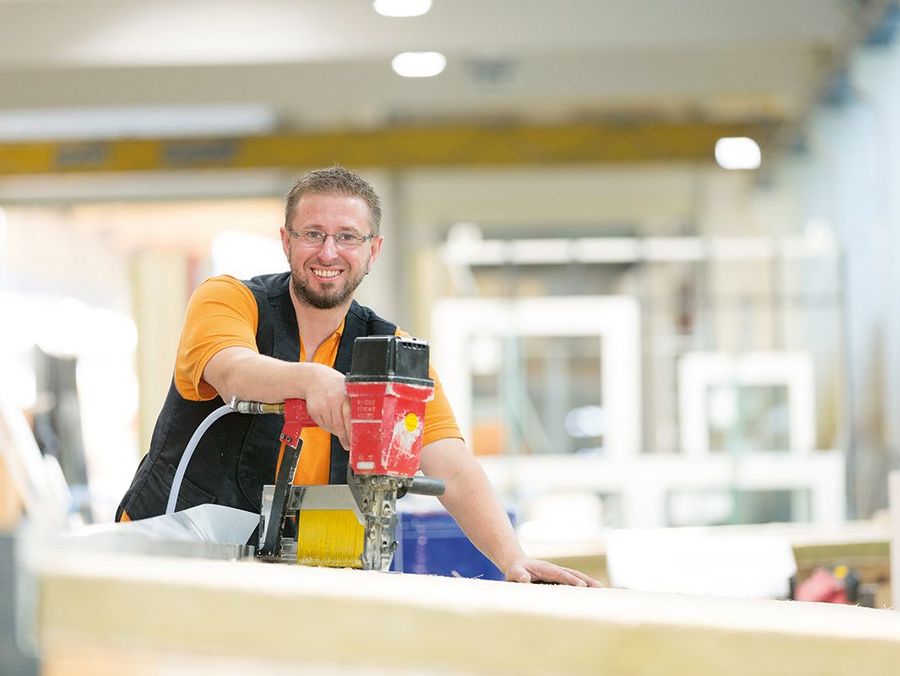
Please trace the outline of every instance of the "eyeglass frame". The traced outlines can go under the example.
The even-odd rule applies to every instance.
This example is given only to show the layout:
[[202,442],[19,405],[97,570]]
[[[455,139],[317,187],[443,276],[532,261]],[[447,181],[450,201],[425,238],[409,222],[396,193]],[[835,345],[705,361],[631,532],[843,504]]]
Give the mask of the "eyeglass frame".
[[[295,231],[290,227],[286,227],[287,232],[291,238],[298,240],[301,245],[310,248],[318,248],[324,246],[329,236],[333,239],[336,247],[346,250],[354,250],[359,248],[367,242],[375,239],[377,235],[374,232],[367,235],[358,235],[350,232],[326,233],[320,230],[313,228],[306,229],[299,231]],[[303,238],[313,234],[322,236],[318,242],[313,242]],[[339,237],[350,238],[342,242]]]

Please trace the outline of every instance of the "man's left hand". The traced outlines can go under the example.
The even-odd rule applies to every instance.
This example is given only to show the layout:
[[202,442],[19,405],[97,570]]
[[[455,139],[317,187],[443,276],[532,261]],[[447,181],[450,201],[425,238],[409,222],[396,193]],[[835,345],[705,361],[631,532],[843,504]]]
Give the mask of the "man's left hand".
[[505,571],[505,577],[507,581],[523,583],[549,583],[585,587],[603,587],[600,582],[578,571],[550,563],[542,560],[526,558],[511,564]]

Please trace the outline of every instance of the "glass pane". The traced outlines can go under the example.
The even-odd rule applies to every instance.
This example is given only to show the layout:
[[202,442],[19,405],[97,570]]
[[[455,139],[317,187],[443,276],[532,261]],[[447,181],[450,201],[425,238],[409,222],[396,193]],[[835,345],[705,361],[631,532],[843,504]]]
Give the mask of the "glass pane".
[[519,402],[523,447],[536,454],[568,454],[601,451],[604,442],[605,424],[601,398],[601,342],[597,336],[528,336],[519,338],[519,350],[524,380],[520,385],[520,391],[524,393]]
[[500,338],[495,336],[478,336],[472,342],[469,353],[472,375],[472,446],[476,454],[485,455],[496,455],[504,452],[507,442],[504,419],[502,383],[503,353]]
[[788,396],[788,387],[784,385],[734,385],[711,386],[707,393],[707,406],[709,426],[709,449],[714,452],[759,451],[772,451],[785,452],[790,450]]
[[568,454],[602,451],[605,435],[605,420],[601,397],[601,342],[599,337],[517,336],[480,336],[473,341],[469,356],[472,369],[472,447],[478,455],[507,454]]
[[507,442],[503,418],[500,373],[498,371],[493,373],[473,374],[472,383],[473,392],[472,401],[472,446],[475,453],[481,455],[496,455],[504,452]]

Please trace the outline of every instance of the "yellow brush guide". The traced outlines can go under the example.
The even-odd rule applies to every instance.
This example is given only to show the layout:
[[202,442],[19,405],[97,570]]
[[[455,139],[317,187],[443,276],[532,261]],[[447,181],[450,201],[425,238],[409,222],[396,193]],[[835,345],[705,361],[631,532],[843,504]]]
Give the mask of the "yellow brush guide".
[[365,531],[349,488],[345,485],[307,486],[302,499],[297,526],[297,560],[299,564],[315,566],[362,568],[361,557],[363,549]]
[[353,511],[344,510],[302,509],[299,516],[297,546],[297,560],[299,564],[315,566],[361,568],[361,556],[363,551],[364,527],[359,521]]

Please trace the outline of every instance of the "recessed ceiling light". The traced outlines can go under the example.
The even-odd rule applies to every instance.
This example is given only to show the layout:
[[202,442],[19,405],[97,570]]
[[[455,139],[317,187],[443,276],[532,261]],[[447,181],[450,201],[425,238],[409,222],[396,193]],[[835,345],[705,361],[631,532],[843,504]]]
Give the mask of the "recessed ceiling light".
[[376,12],[384,16],[391,17],[409,17],[420,16],[428,12],[432,4],[432,0],[374,0],[373,5]]
[[394,57],[391,64],[394,72],[403,77],[432,77],[438,75],[446,68],[446,57],[438,52],[403,52]]
[[748,137],[722,137],[715,144],[715,158],[720,167],[731,170],[756,169],[760,167],[761,161],[761,151],[759,145],[752,139]]

